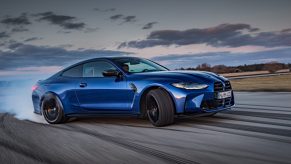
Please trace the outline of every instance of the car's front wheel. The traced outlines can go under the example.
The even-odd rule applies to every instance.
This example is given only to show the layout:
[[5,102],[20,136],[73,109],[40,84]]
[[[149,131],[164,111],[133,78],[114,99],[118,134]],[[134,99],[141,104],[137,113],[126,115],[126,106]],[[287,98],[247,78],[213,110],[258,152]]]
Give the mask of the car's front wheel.
[[63,111],[63,107],[61,102],[57,96],[51,93],[47,93],[49,94],[46,94],[42,102],[41,109],[42,107],[42,113],[46,121],[51,124],[56,124],[65,122],[67,120],[67,116],[66,118]]
[[174,105],[170,96],[167,92],[161,89],[156,89],[149,91],[149,92],[146,96],[146,104],[147,114],[149,119],[154,126],[163,126],[171,124],[174,122]]

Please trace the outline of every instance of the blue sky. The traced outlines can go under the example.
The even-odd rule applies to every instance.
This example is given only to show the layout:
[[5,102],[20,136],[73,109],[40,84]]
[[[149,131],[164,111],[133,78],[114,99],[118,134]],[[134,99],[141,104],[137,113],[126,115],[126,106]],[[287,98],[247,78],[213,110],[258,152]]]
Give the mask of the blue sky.
[[40,74],[51,74],[65,66],[80,60],[102,56],[117,56],[124,55],[137,56],[152,59],[173,69],[181,67],[194,67],[201,63],[233,65],[270,62],[268,61],[291,62],[291,0],[246,0],[242,1],[236,0],[85,0],[81,1],[71,0],[52,0],[48,1],[36,0],[1,0],[0,13],[0,78]]

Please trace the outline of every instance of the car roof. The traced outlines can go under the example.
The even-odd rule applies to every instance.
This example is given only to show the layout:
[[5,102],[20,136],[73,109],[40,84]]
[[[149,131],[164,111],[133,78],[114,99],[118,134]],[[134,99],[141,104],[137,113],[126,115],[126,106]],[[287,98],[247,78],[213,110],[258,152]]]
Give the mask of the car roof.
[[138,59],[142,59],[143,58],[129,56],[125,57],[126,56],[122,57],[118,57],[112,56],[114,57],[100,57],[88,59],[86,60],[80,61],[68,67],[70,67],[76,65],[77,65],[85,63],[94,61],[99,60],[107,60],[112,61],[118,59],[134,59],[134,58]]
[[61,72],[62,72],[78,65],[83,64],[89,62],[93,62],[97,60],[106,60],[113,61],[115,59],[131,59],[129,58],[143,59],[138,57],[126,56],[118,57],[112,56],[114,57],[101,57],[93,58],[81,61],[78,62],[67,67],[60,71]]

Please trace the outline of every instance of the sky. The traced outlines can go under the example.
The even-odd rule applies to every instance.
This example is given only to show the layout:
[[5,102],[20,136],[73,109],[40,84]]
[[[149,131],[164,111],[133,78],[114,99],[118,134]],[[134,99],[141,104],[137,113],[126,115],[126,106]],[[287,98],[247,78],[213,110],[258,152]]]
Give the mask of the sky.
[[24,77],[51,74],[75,62],[90,58],[105,56],[136,56],[151,59],[172,69],[183,67],[194,67],[201,63],[232,65],[263,63],[275,61],[287,63],[291,63],[291,0],[285,0],[150,0],[48,0],[0,0],[0,78],[5,79],[16,77]]

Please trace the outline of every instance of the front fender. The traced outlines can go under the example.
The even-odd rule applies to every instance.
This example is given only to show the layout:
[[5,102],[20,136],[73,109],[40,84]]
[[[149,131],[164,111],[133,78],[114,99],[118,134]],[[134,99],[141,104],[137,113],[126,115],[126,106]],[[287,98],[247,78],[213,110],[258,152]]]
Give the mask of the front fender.
[[137,91],[134,97],[132,108],[135,113],[140,114],[141,112],[141,106],[142,96],[148,92],[150,90],[156,88],[161,88],[165,90],[170,96],[175,106],[175,112],[178,113],[183,113],[184,111],[184,106],[186,98],[186,94],[181,90],[170,85],[171,84],[166,84],[154,82],[153,82],[146,85],[136,85],[137,89]]

